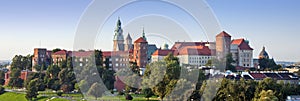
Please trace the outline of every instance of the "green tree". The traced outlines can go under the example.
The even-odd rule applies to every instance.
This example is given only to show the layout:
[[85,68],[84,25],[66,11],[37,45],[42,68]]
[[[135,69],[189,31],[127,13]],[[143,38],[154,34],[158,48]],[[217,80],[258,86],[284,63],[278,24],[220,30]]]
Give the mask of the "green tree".
[[235,62],[232,57],[232,54],[230,53],[226,55],[226,70],[230,70],[234,72],[236,72],[235,66],[231,65],[234,63],[235,63]]
[[36,79],[32,80],[31,80],[26,88],[27,89],[26,93],[26,97],[25,95],[26,99],[27,99],[31,101],[33,98],[37,98],[38,93],[38,89],[37,84],[38,80]]
[[100,84],[96,82],[96,83],[93,84],[88,91],[87,94],[91,96],[95,97],[96,101],[97,99],[97,98],[101,97],[105,91],[104,92],[104,88],[103,85]]
[[4,93],[5,93],[5,88],[2,86],[0,86],[0,95]]
[[143,92],[145,99],[146,97],[148,101],[149,101],[149,98],[154,95],[151,89],[149,88],[144,88],[146,89],[142,89],[142,94]]
[[0,71],[0,85],[4,85],[5,81],[5,72],[1,70]]
[[55,53],[62,50],[60,48],[56,48],[52,50],[52,53]]
[[22,87],[23,83],[23,80],[18,77],[21,75],[21,70],[19,68],[15,68],[11,70],[9,84],[7,84],[13,88],[16,87],[20,87],[18,88]]
[[267,90],[262,90],[260,94],[259,93],[260,98],[255,101],[278,101],[278,98],[277,98],[272,90],[269,90],[265,91]]
[[[179,65],[179,61],[177,57],[176,57],[171,54],[170,54],[166,56],[163,61],[160,61],[152,63],[148,66],[146,68],[145,73],[143,77],[143,85],[149,85],[153,84],[157,85],[151,88],[154,94],[159,96],[161,100],[172,91],[178,79],[179,79],[181,68]],[[166,75],[163,75],[164,74]]]

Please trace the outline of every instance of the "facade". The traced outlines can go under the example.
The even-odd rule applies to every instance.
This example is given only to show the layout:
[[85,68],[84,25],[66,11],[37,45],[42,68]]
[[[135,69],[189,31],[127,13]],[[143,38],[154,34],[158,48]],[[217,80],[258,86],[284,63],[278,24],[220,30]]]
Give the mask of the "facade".
[[231,37],[227,32],[223,31],[221,33],[216,36],[216,55],[218,59],[225,58],[226,55],[230,53]]
[[42,66],[43,65],[49,65],[50,63],[51,62],[47,59],[50,58],[48,54],[47,49],[43,48],[35,48],[34,50],[34,54],[32,60],[32,67],[34,67],[36,65]]
[[173,50],[165,49],[158,49],[153,53],[151,58],[153,59],[151,59],[152,61],[153,62],[160,61],[164,59],[168,54],[172,54],[175,52]]
[[242,39],[234,39],[233,41],[232,39],[231,46],[231,50],[232,56],[235,61],[234,65],[236,66],[247,67],[254,67],[253,62],[253,48],[250,47],[249,42],[249,41]]
[[72,57],[76,64],[77,62],[80,67],[86,66],[86,64],[90,62],[94,55],[94,51],[73,51],[72,53]]
[[211,50],[206,46],[188,46],[180,50],[179,51],[177,55],[177,56],[179,59],[181,65],[185,65],[198,66],[205,66],[203,65],[207,64],[208,60],[212,59],[214,57],[211,54]]
[[148,43],[145,39],[144,36],[139,38],[134,42],[133,58],[133,62],[136,62],[137,63],[137,67],[138,66],[141,68],[145,68],[148,62],[147,51],[148,53]]
[[152,55],[157,49],[156,45],[154,44],[149,44],[148,47],[147,55],[148,61],[149,64],[152,60]]
[[[28,76],[32,73],[34,73],[32,71],[24,70],[22,70],[21,73],[22,74],[18,77],[25,81],[27,80]],[[5,79],[4,77],[5,82],[4,85],[8,85],[10,78],[10,71],[5,73]]]
[[57,64],[57,65],[61,62],[67,60],[68,56],[69,56],[69,52],[65,50],[60,50],[62,51],[58,51],[54,53],[53,53],[51,57],[52,57],[53,64]]

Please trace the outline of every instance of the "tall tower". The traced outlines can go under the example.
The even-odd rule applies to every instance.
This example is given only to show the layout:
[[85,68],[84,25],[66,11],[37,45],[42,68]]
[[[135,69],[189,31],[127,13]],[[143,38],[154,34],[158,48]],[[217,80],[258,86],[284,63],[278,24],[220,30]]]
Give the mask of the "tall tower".
[[148,42],[144,39],[146,39],[145,34],[143,31],[143,36],[137,39],[134,43],[134,47],[133,56],[134,54],[133,58],[134,62],[138,63],[137,64],[137,66],[139,66],[141,68],[145,68],[148,62]]
[[220,58],[225,58],[227,54],[231,53],[230,52],[231,38],[231,36],[229,34],[224,31],[221,32],[221,33],[216,36],[216,52],[217,58],[222,59]]
[[124,43],[123,30],[121,26],[121,23],[120,18],[118,18],[117,25],[114,31],[113,47],[113,51],[124,51]]
[[[34,54],[32,60],[32,67],[36,66],[36,65],[40,66],[45,65],[47,65],[47,50],[44,48],[35,48],[34,50]],[[33,71],[36,71],[34,70],[36,69],[32,68]]]
[[129,33],[128,34],[125,41],[125,48],[124,46],[125,50],[126,51],[130,51],[128,50],[132,49],[132,39]]

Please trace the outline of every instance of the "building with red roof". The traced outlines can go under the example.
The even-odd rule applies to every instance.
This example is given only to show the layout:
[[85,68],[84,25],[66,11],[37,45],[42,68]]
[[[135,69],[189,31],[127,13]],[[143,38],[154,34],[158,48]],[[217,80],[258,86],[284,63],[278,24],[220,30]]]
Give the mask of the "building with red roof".
[[235,61],[234,65],[237,66],[246,67],[250,68],[248,67],[254,67],[253,62],[253,48],[250,47],[249,43],[250,42],[242,38],[240,39],[233,39],[231,42],[231,50],[230,50],[232,54],[232,56]]

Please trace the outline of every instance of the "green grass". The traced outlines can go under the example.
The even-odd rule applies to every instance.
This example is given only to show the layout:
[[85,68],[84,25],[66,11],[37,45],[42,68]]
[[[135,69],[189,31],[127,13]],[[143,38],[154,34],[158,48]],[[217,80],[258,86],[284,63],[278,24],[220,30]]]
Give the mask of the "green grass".
[[1,101],[17,101],[15,100],[22,101],[27,101],[26,97],[25,99],[25,94],[20,94],[11,92],[7,92],[5,93],[0,95],[0,97]]
[[[0,96],[0,101],[27,101],[26,97],[25,99],[25,95],[26,94],[22,93],[7,92],[1,95]],[[100,100],[117,100],[126,101],[125,98],[125,96],[121,95],[117,95],[119,96],[105,96],[97,99]],[[52,95],[56,95],[52,93],[47,93],[47,94],[43,93],[38,95],[38,98],[35,99],[35,101],[46,101],[46,100],[51,98]],[[63,96],[68,97],[72,97],[72,101],[81,101],[82,95],[80,94],[63,94]],[[146,101],[147,99],[142,95],[132,95],[133,97],[133,101]],[[67,99],[59,98],[55,98],[51,100],[49,101],[70,101]],[[156,101],[160,100],[156,97],[154,96],[150,98],[150,101]],[[93,100],[96,98],[92,97],[89,97],[89,99]],[[51,95],[51,96],[48,96],[48,94]],[[47,95],[47,97],[45,96],[42,95]]]

